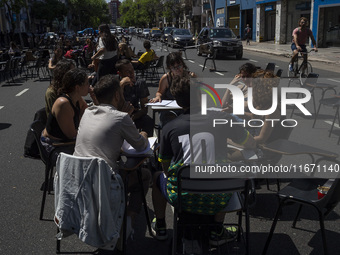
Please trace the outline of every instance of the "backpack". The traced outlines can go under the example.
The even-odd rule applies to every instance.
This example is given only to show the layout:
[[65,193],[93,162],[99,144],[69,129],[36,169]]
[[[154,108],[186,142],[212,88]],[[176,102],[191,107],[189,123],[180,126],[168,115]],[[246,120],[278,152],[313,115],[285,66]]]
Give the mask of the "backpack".
[[[24,146],[24,157],[27,157],[36,159],[40,159],[40,155],[38,146],[33,133],[30,128],[27,132],[26,138]],[[36,112],[34,117],[34,121],[38,120],[45,124],[46,124],[47,120],[47,116],[46,112],[45,107]]]

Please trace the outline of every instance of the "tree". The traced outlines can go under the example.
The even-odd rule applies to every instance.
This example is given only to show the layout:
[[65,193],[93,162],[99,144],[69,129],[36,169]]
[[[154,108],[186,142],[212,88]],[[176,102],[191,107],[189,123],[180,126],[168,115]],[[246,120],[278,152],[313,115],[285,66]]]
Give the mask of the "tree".
[[57,0],[47,0],[44,2],[35,2],[33,3],[32,14],[33,14],[35,18],[45,20],[50,28],[53,26],[53,22],[56,21],[60,24],[62,22],[63,22],[67,14],[67,9],[65,4]]
[[70,10],[72,17],[72,24],[78,28],[78,29],[82,29],[86,27],[98,27],[102,23],[110,23],[109,11],[108,10],[108,5],[105,0],[69,0]]

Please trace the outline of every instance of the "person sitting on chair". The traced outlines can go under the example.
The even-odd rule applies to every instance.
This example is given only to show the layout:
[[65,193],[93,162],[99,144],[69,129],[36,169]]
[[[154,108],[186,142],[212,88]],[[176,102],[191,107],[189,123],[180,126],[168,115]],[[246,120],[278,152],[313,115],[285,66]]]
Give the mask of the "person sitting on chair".
[[131,62],[134,68],[137,69],[142,67],[146,63],[151,61],[156,60],[159,58],[156,54],[154,50],[151,49],[151,44],[149,40],[145,40],[143,44],[144,49],[145,47],[146,52],[142,54],[138,61],[136,60],[132,60]]
[[[90,156],[102,158],[107,161],[114,171],[118,171],[123,178],[127,175],[126,171],[119,171],[119,167],[117,162],[120,158],[121,149],[124,139],[137,150],[140,151],[144,150],[148,144],[147,134],[143,131],[139,133],[130,116],[133,111],[133,107],[125,101],[121,87],[118,78],[113,75],[105,75],[97,83],[94,89],[94,93],[98,101],[99,105],[94,105],[86,109],[84,114],[80,122],[74,153],[75,156],[90,157]],[[128,190],[130,193],[129,202],[127,210],[127,237],[130,235],[135,217],[139,214],[142,204],[142,200],[138,183],[137,172],[135,171],[129,174],[128,183]],[[150,170],[142,168],[142,172],[144,195],[148,190],[151,178]]]
[[[166,58],[166,66],[169,71],[160,78],[158,89],[154,98],[150,100],[151,103],[160,102],[163,100],[175,100],[170,91],[172,84],[173,79],[176,77],[182,77],[189,76],[195,78],[196,74],[189,71],[187,66],[184,61],[180,52],[171,52]],[[161,112],[160,117],[160,121],[162,126],[163,126],[183,111],[178,110],[176,111]]]
[[[225,148],[225,151],[216,151],[215,160],[209,157],[209,155],[195,155],[195,158],[202,156],[208,163],[217,160],[219,161],[226,160],[227,150],[227,138],[231,138],[235,142],[243,145],[247,148],[253,148],[255,144],[254,140],[247,130],[240,126],[227,126],[213,128],[210,126],[213,118],[224,119],[233,119],[229,114],[220,112],[210,112],[206,115],[201,115],[200,109],[199,90],[187,77],[176,77],[171,87],[171,92],[179,105],[183,107],[184,113],[167,124],[163,129],[159,154],[159,160],[162,164],[163,172],[157,172],[154,176],[152,195],[155,217],[152,223],[152,228],[155,239],[162,240],[167,239],[167,234],[165,222],[165,211],[167,202],[174,206],[178,204],[177,197],[177,172],[181,165],[194,161],[194,157],[191,153],[190,145],[194,146],[192,137],[197,134],[207,134],[207,132],[213,135],[209,145],[218,148]],[[214,215],[216,223],[220,226],[218,230],[211,231],[210,236],[210,243],[214,245],[220,245],[236,237],[237,229],[233,227],[228,229],[224,228],[223,224],[225,213],[223,210],[227,205],[233,193],[217,195],[213,194],[205,195],[184,193],[182,196],[183,210],[191,213],[209,215]],[[190,102],[191,94],[196,89],[197,93],[197,102]],[[203,148],[200,152],[209,150]]]
[[[59,93],[60,95],[54,103],[51,111],[48,117],[46,127],[43,131],[41,137],[41,141],[43,145],[48,153],[55,149],[55,143],[62,143],[73,142],[73,145],[76,137],[81,117],[88,106],[82,96],[87,96],[90,91],[90,87],[86,73],[79,69],[75,68],[68,71],[64,76],[62,82],[62,86]],[[57,158],[58,152],[53,155],[53,162],[55,162]],[[63,152],[69,153],[73,153],[73,147],[69,150]]]
[[136,80],[134,68],[128,59],[124,59],[117,62],[116,68],[121,79],[120,85],[122,87],[125,100],[133,105],[134,109],[131,117],[135,124],[137,128],[147,133],[149,137],[153,136],[154,121],[151,117],[147,115],[147,108],[145,104],[149,101],[148,97],[150,94],[145,81],[140,79]]
[[65,74],[67,72],[72,69],[76,67],[75,63],[73,60],[65,59],[61,59],[56,65],[53,70],[53,78],[50,85],[47,89],[45,95],[46,112],[47,116],[49,115],[52,109],[54,103],[58,97],[59,90],[62,88],[62,81]]

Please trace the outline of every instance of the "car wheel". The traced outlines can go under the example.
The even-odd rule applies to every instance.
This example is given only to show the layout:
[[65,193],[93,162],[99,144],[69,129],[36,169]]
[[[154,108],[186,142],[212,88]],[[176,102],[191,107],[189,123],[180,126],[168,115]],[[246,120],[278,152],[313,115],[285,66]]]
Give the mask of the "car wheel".
[[238,60],[242,59],[243,55],[243,52],[236,54],[236,59]]

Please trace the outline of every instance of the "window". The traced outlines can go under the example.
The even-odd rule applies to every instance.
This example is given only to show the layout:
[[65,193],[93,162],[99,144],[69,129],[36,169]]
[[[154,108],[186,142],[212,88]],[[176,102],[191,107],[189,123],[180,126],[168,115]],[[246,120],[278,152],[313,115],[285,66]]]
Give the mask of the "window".
[[219,8],[216,10],[216,14],[224,14],[224,8]]

